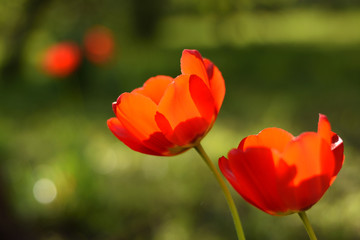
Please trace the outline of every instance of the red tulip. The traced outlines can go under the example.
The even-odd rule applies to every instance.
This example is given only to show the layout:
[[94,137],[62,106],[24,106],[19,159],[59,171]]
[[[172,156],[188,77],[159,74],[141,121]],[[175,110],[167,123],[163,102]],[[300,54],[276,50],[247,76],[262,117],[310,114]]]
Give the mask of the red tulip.
[[228,154],[228,158],[222,157],[219,160],[219,167],[223,174],[240,195],[249,203],[269,214],[276,215],[287,215],[296,212],[305,211],[318,202],[335,179],[343,164],[344,159],[343,150],[344,152],[343,142],[340,137],[331,131],[330,124],[326,116],[319,114],[318,132],[306,132],[296,137],[284,130],[277,128],[266,128],[257,135],[251,135],[242,140],[237,149],[232,149]]
[[69,42],[63,42],[54,45],[47,49],[44,56],[42,63],[42,68],[43,66],[44,71],[50,75],[58,77],[65,77],[71,74],[78,66],[80,62],[80,52],[79,48],[75,43]]
[[92,62],[96,64],[103,64],[108,62],[112,57],[114,52],[115,44],[112,32],[108,28],[101,26],[96,26],[89,30],[86,34],[84,38],[84,42],[85,52],[88,59]]
[[154,155],[169,156],[178,154],[192,147],[196,146],[212,127],[222,104],[225,93],[225,87],[223,78],[220,71],[211,61],[202,58],[199,52],[195,50],[184,50],[181,59],[181,68],[182,74],[174,79],[167,76],[158,76],[148,79],[142,87],[136,89],[129,93],[123,93],[113,104],[113,109],[117,118],[112,118],[107,121],[108,126],[116,137],[133,150],[143,153]]

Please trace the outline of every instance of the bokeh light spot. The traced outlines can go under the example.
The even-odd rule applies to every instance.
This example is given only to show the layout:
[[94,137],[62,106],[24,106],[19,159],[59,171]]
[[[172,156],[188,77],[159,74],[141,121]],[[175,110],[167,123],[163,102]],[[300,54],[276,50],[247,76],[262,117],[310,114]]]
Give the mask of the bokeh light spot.
[[43,179],[40,179],[34,184],[33,191],[34,196],[36,200],[40,203],[44,204],[48,204],[54,201],[57,195],[57,189],[53,181],[50,180],[45,178],[41,178]]

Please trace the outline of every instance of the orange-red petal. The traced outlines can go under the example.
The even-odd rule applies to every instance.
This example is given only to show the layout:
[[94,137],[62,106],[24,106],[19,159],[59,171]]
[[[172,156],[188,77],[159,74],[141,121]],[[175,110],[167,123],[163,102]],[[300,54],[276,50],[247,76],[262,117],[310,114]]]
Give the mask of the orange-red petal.
[[225,83],[222,75],[218,68],[208,59],[203,59],[201,55],[198,51],[194,50],[184,50],[181,59],[181,70],[183,74],[194,74],[200,77],[209,88],[212,94],[214,99],[217,112],[219,112],[225,95]]
[[209,81],[210,88],[214,99],[217,112],[219,112],[224,99],[226,89],[225,88],[225,83],[222,75],[218,68],[209,60],[207,59],[203,59],[207,73]]
[[306,132],[295,138],[289,133],[283,130],[275,128],[269,128],[264,130],[257,135],[251,135],[242,140],[237,149],[231,150],[228,155],[228,159],[223,157],[219,159],[219,166],[224,175],[239,193],[250,203],[262,210],[270,214],[277,215],[284,215],[309,209],[312,205],[319,201],[334,180],[342,166],[344,158],[343,153],[343,143],[339,136],[332,132],[326,116],[320,115],[318,132]]
[[280,152],[282,152],[292,139],[294,138],[293,135],[286,131],[282,129],[278,128],[266,128],[256,135],[251,135],[241,141],[239,145],[239,148],[245,150],[248,148],[253,147],[264,147],[273,148]]
[[119,98],[115,107],[115,113],[118,119],[121,121],[125,128],[126,128],[140,139],[143,140],[147,139],[152,133],[159,131],[154,118],[157,108],[156,104],[149,98],[143,95],[135,93],[123,93]]
[[181,64],[181,70],[182,74],[186,74],[190,75],[194,74],[201,78],[209,88],[210,88],[208,76],[203,59],[200,53],[196,50],[192,50],[184,49],[182,55],[180,62]]
[[344,146],[343,141],[337,134],[333,133],[331,134],[333,134],[331,140],[332,138],[332,141],[331,148],[335,158],[335,167],[332,179],[330,185],[332,184],[341,168],[343,164],[345,159],[344,152]]
[[290,143],[283,153],[283,158],[288,165],[295,165],[297,169],[297,174],[294,180],[293,184],[298,185],[302,180],[310,178],[314,176],[325,174],[331,177],[334,170],[335,160],[329,144],[322,138],[317,134],[313,132],[306,132],[297,137],[295,140]]
[[112,133],[121,141],[127,146],[133,150],[136,151],[147,154],[154,155],[163,155],[160,153],[152,150],[147,147],[137,138],[122,125],[120,121],[116,118],[112,118],[107,121],[107,124]]
[[208,129],[208,123],[202,118],[195,118],[187,120],[182,122],[173,129],[169,127],[170,125],[165,116],[159,113],[158,113],[155,118],[160,128],[165,135],[167,139],[177,145],[185,148],[189,148],[197,144],[202,138],[206,133]]
[[[296,166],[296,175],[289,185],[289,189],[285,192],[293,191],[293,194],[287,194],[287,205],[289,205],[291,209],[305,209],[310,207],[320,199],[329,187],[329,183],[335,168],[335,160],[329,144],[324,139],[314,132],[307,132],[302,134],[289,144],[283,154],[284,161],[290,166]],[[307,188],[301,187],[305,184],[311,182],[312,186]]]
[[[248,183],[242,182],[240,182],[236,177],[233,171],[236,171],[236,169],[232,169],[230,166],[230,160],[222,156],[219,160],[219,167],[222,173],[227,179],[229,182],[240,195],[247,201],[253,205],[265,211],[265,210],[261,205],[260,207],[258,201],[256,201],[256,197],[257,193],[256,194],[255,188],[254,190],[250,184],[250,186],[246,184]],[[232,159],[232,161],[236,161],[234,160]],[[236,160],[239,161],[239,159]]]
[[159,104],[157,111],[165,116],[168,120],[172,128],[175,128],[179,123],[195,117],[201,117],[200,113],[195,104],[191,96],[189,89],[189,83],[190,75],[180,75],[170,84],[164,94],[164,95]]
[[202,118],[203,117],[209,124],[209,125],[214,121],[217,115],[217,112],[213,97],[209,89],[202,80],[196,75],[191,75],[189,81],[189,88],[192,99],[198,110]]
[[144,83],[143,87],[133,90],[132,93],[138,93],[148,97],[153,100],[156,105],[159,104],[160,101],[165,91],[169,84],[173,81],[172,77],[162,75],[158,75],[149,79]]
[[173,144],[169,142],[161,132],[157,125],[155,121],[155,116],[157,108],[156,104],[149,98],[143,95],[136,93],[123,93],[119,98],[116,104],[114,105],[115,113],[122,125],[131,135],[138,139],[147,147],[159,153],[166,154],[167,149],[173,146]]
[[159,127],[169,140],[181,146],[193,143],[200,136],[204,134],[208,128],[209,124],[202,116],[192,98],[189,89],[189,83],[190,75],[180,75],[170,84],[159,104],[156,119]]
[[326,116],[322,114],[319,114],[318,129],[318,134],[330,145],[331,143],[332,133],[330,124]]
[[279,160],[279,154],[276,152],[266,148],[250,148],[243,152],[244,151],[234,149],[230,151],[228,156],[229,160],[229,165],[239,184],[238,192],[248,201],[269,214],[273,214],[277,212],[287,212],[287,207],[282,202],[281,197],[278,192],[276,172],[274,162]]
[[331,145],[331,149],[334,155],[335,159],[335,167],[330,185],[332,184],[332,183],[335,179],[343,164],[344,160],[344,147],[342,139],[335,133],[331,131],[331,127],[329,122],[326,116],[322,114],[319,114],[318,133],[321,137]]

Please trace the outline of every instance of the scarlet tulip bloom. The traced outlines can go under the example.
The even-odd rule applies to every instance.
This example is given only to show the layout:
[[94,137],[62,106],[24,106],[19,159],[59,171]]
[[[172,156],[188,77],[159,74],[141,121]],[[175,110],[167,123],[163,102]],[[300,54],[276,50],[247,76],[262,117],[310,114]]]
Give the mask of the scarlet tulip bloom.
[[306,132],[296,137],[284,130],[277,128],[269,128],[265,129],[256,135],[251,135],[243,139],[237,148],[231,150],[228,154],[228,158],[222,157],[218,160],[220,169],[223,174],[235,189],[246,201],[265,212],[274,215],[286,215],[307,210],[317,202],[318,202],[335,179],[343,164],[344,158],[343,152],[344,150],[343,142],[340,137],[331,131],[330,124],[326,116],[320,114],[319,119],[317,132]]
[[69,75],[76,70],[80,62],[80,50],[78,46],[74,43],[70,42],[62,42],[52,46],[45,51],[44,57],[42,61],[42,67],[45,72],[50,75],[57,77],[65,77]]
[[169,156],[178,154],[185,151],[190,148],[196,146],[212,127],[221,107],[225,93],[225,87],[224,80],[220,71],[210,60],[203,58],[197,50],[184,50],[181,59],[181,70],[182,74],[175,78],[161,75],[148,79],[142,87],[136,89],[129,93],[124,93],[120,95],[116,102],[113,103],[113,107],[116,117],[112,118],[107,121],[108,126],[115,136],[130,148],[136,151],[147,154],[163,156]]
[[86,34],[84,38],[84,44],[86,56],[90,61],[96,64],[104,64],[108,62],[112,57],[114,52],[115,44],[113,36],[111,30],[103,26],[95,26],[89,30]]

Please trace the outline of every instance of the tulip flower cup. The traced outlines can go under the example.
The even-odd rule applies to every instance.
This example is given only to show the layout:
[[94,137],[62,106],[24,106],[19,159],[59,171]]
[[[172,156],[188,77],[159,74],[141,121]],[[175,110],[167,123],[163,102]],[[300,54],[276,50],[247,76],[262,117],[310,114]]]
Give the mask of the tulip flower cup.
[[337,134],[331,131],[330,123],[325,115],[320,114],[319,119],[317,132],[305,132],[295,137],[285,130],[278,128],[269,128],[265,129],[256,135],[251,135],[243,139],[237,148],[233,149],[229,152],[227,158],[222,156],[219,160],[219,166],[222,173],[238,193],[248,202],[259,209],[269,214],[273,215],[282,216],[297,213],[304,215],[306,211],[319,201],[334,181],[344,162],[344,157],[343,153],[344,149],[343,142]]

